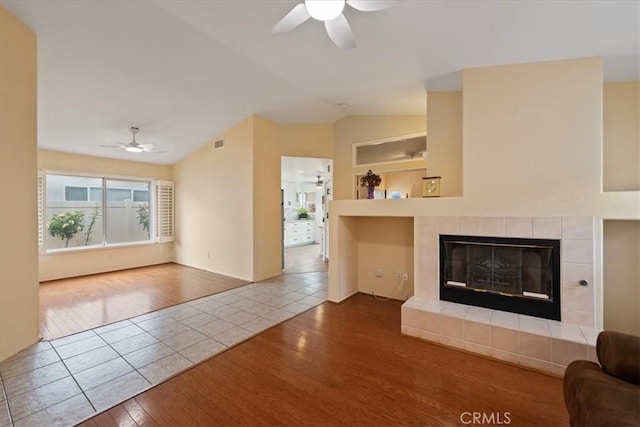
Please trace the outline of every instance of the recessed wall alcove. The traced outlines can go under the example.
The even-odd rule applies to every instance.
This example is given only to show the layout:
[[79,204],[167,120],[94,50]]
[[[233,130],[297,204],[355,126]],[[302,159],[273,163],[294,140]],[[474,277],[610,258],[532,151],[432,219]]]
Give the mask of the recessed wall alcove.
[[329,263],[337,263],[341,280],[344,285],[340,290],[333,286],[333,296],[329,296],[330,300],[336,302],[341,301],[358,292],[373,294],[380,297],[405,300],[414,295],[414,217],[386,217],[346,216],[338,218],[340,231],[338,256],[333,252]]

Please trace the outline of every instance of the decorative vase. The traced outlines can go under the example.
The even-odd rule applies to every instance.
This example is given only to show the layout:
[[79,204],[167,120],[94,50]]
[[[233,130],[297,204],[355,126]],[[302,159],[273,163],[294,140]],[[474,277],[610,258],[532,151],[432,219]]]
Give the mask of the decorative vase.
[[367,199],[374,199],[374,186],[367,186]]

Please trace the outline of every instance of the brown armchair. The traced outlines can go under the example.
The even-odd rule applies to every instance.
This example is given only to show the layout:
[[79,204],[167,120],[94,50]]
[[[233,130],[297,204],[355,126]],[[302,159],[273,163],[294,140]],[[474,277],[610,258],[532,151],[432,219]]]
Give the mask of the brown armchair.
[[570,415],[570,422],[572,427],[601,426],[640,426],[640,337],[611,331],[603,331],[597,337],[596,350],[599,364],[583,360],[571,362],[564,373],[564,393],[565,403]]

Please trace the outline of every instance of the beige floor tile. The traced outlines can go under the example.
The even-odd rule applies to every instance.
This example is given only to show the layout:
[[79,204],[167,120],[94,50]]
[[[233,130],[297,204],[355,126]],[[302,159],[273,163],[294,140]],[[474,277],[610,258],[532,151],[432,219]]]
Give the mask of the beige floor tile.
[[225,317],[225,321],[229,322],[237,326],[239,326],[249,321],[257,318],[258,316],[254,314],[249,313],[245,311],[240,311]]
[[184,333],[170,337],[162,342],[167,345],[176,351],[179,351],[191,346],[201,341],[205,340],[207,336],[195,330],[189,330]]
[[162,327],[150,330],[147,332],[159,340],[165,340],[173,336],[182,334],[192,330],[192,329],[176,320],[176,323],[170,326],[166,327]]
[[85,393],[95,408],[99,411],[106,409],[125,400],[146,389],[150,386],[149,382],[138,372],[133,371],[113,379],[94,388],[88,389]]
[[95,411],[87,399],[83,394],[79,394],[19,420],[15,422],[15,427],[52,426],[74,425],[90,416],[95,415]]
[[74,374],[93,367],[118,357],[120,356],[109,346],[104,346],[76,356],[66,359],[64,363],[72,374]]
[[11,424],[11,421],[9,415],[7,403],[5,400],[0,399],[0,427],[4,427]]
[[7,379],[4,382],[5,389],[7,396],[12,397],[43,386],[68,376],[70,375],[70,373],[62,362],[58,362],[39,368],[35,370],[26,372]]
[[88,330],[90,331],[86,331],[74,334],[64,337],[50,341],[53,346],[57,348],[71,343],[89,338],[97,336],[93,330]]
[[201,325],[208,323],[217,319],[217,318],[207,313],[204,312],[180,321],[180,322],[189,327],[194,328]]
[[175,353],[175,351],[166,345],[160,342],[156,343],[123,356],[134,368],[139,369],[156,361]]
[[107,343],[98,336],[94,334],[94,336],[73,342],[56,348],[56,350],[62,359],[66,359],[95,349],[107,345]]
[[231,329],[234,325],[221,319],[218,319],[203,325],[201,325],[195,328],[194,329],[210,337],[212,337],[218,334],[227,330]]
[[16,421],[61,402],[81,393],[80,389],[72,377],[67,377],[22,394],[9,398],[9,405],[13,419]]
[[276,324],[276,322],[266,319],[258,317],[250,321],[243,324],[242,327],[256,334],[265,330],[271,327]]
[[49,341],[40,341],[17,353],[13,358],[20,358],[28,356],[48,350],[51,350],[53,347]]
[[0,364],[0,372],[5,380],[19,374],[40,368],[47,365],[60,361],[60,358],[54,349],[50,349],[23,357],[13,357],[1,363]]
[[117,342],[112,345],[113,349],[119,353],[120,355],[124,355],[148,346],[159,342],[159,340],[148,333],[144,332],[144,333]]
[[115,378],[123,375],[133,370],[132,366],[123,359],[121,358],[117,358],[78,373],[73,376],[82,389],[85,390],[96,387],[102,384],[110,381]]
[[245,340],[253,335],[253,333],[247,330],[240,327],[235,327],[212,337],[216,340],[229,347],[239,343]]
[[100,334],[101,338],[110,344],[116,343],[116,342],[142,334],[144,330],[134,324],[130,324],[130,325]]
[[180,351],[180,354],[187,358],[190,361],[194,363],[199,363],[227,349],[226,346],[212,339],[208,338],[207,339],[184,349]]
[[155,385],[188,368],[194,364],[179,353],[175,353],[171,355],[156,361],[138,370],[151,384]]

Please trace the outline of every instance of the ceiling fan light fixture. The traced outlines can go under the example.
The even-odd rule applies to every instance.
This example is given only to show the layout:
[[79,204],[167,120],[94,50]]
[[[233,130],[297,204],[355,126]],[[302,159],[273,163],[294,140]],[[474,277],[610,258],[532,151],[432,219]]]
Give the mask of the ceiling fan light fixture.
[[143,152],[143,148],[138,146],[128,146],[124,149],[128,152],[137,153],[141,153]]
[[307,11],[311,17],[319,21],[330,21],[341,15],[345,6],[345,0],[305,0],[305,4]]

